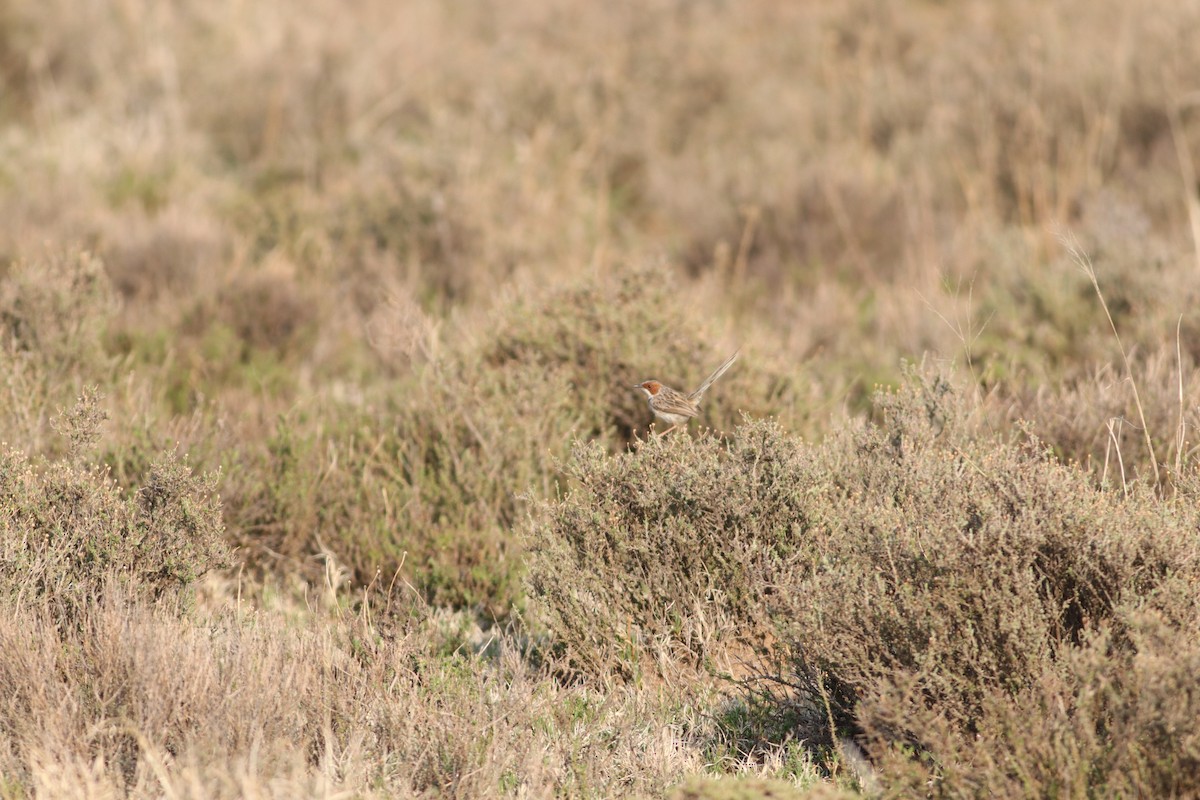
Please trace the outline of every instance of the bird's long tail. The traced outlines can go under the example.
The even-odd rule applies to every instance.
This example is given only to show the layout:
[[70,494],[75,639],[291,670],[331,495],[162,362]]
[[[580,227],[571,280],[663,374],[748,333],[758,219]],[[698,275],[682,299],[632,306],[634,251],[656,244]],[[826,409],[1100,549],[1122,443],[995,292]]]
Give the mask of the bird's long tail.
[[706,390],[730,368],[740,354],[740,349],[731,356],[719,367],[693,392],[688,396],[690,400],[697,402],[701,399]]

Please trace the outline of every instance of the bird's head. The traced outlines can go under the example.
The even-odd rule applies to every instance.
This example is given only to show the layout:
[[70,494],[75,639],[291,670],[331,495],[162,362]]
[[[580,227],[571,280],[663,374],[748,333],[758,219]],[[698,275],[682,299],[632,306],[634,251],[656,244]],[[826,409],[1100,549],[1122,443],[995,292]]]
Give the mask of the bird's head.
[[654,380],[649,380],[632,387],[645,393],[646,397],[653,397],[658,394],[662,388],[662,384]]

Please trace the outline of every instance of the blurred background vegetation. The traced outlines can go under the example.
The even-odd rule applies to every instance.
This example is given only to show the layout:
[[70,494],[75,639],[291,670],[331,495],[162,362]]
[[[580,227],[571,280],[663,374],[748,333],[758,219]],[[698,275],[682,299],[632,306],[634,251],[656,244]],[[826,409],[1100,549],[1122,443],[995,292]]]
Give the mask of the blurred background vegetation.
[[[1199,348],[1200,201],[1193,161],[1200,152],[1200,3],[869,0],[799,3],[650,0],[639,4],[438,2],[9,0],[0,5],[0,437],[7,445],[1,480],[8,592],[46,625],[47,652],[89,641],[88,596],[178,602],[163,626],[256,603],[296,625],[331,625],[325,650],[343,648],[370,680],[384,676],[401,640],[415,664],[469,656],[462,682],[497,680],[475,634],[507,643],[533,695],[589,724],[626,732],[680,717],[677,697],[646,711],[633,693],[592,714],[574,682],[602,679],[610,692],[677,663],[717,673],[713,625],[749,630],[728,653],[792,647],[797,675],[840,675],[827,720],[866,746],[876,768],[906,748],[969,756],[897,733],[889,713],[915,716],[912,685],[857,664],[846,641],[809,643],[759,604],[767,576],[831,599],[867,579],[856,573],[832,589],[784,558],[875,560],[836,538],[814,550],[777,547],[781,531],[876,530],[841,503],[804,496],[799,477],[846,487],[878,468],[851,433],[866,423],[897,431],[890,395],[954,386],[952,456],[994,442],[971,457],[1113,503],[1138,503],[1137,521],[1193,496]],[[309,760],[232,780],[207,753],[245,751],[242,738],[196,748],[151,726],[78,750],[13,737],[5,785],[54,793],[44,766],[107,757],[95,780],[120,792],[239,793],[281,775],[293,791],[582,794],[663,793],[697,771],[755,771],[796,784],[821,772],[813,791],[869,791],[873,780],[831,734],[801,757],[749,704],[722,716],[698,699],[690,712],[741,731],[678,744],[653,772],[627,778],[622,757],[561,752],[562,765],[539,772],[503,760],[513,742],[476,753],[448,731],[445,752],[431,755],[395,734],[412,770],[387,771],[350,710],[341,730],[314,678]],[[769,418],[780,426],[731,466],[704,441],[664,443],[659,468],[628,463],[651,418],[630,384],[651,377],[690,388],[739,345],[743,357],[709,394],[696,433]],[[637,558],[570,538],[573,531],[643,533],[667,519],[680,540],[665,551],[644,542]],[[1093,681],[1098,645],[1083,622],[1020,639],[1027,654],[1051,639],[1083,648],[1070,675]],[[783,447],[790,471],[767,511],[750,462]],[[688,609],[670,608],[692,576],[733,541],[745,558],[719,566]],[[1151,628],[1088,595],[1089,620],[1126,620],[1106,634],[1131,642]],[[967,519],[1005,492],[974,484],[942,500]],[[621,581],[658,557],[668,571],[642,596]],[[247,663],[279,665],[273,622],[264,629]],[[1014,454],[1032,438],[1071,478]],[[1034,685],[1063,666],[1012,667]],[[928,779],[904,761],[893,787]],[[963,715],[1001,701],[981,689]],[[113,527],[138,533],[140,544],[103,538]],[[156,773],[164,751],[192,765]],[[689,474],[689,496],[672,495],[673,474]],[[928,481],[949,480],[923,448]],[[856,718],[857,701],[893,704]],[[691,782],[680,797],[725,790]],[[339,748],[362,770],[334,769]],[[982,783],[963,791],[995,792],[1017,784]],[[1083,585],[1079,565],[1050,559]],[[1041,601],[1074,603],[1061,586]],[[951,719],[945,730],[992,731]]]

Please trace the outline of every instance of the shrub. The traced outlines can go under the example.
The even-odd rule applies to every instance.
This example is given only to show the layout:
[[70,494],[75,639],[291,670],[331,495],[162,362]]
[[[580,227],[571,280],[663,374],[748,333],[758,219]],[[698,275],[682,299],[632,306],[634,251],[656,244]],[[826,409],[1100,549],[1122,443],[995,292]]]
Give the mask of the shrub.
[[[114,290],[131,305],[143,310],[159,304],[174,309],[181,298],[194,298],[210,284],[222,278],[221,266],[229,259],[228,230],[206,209],[177,204],[164,209],[159,213],[129,213],[116,218],[109,226],[104,239],[104,259]],[[139,192],[137,185],[125,191]]]
[[230,555],[222,537],[220,502],[215,495],[215,476],[196,476],[171,452],[155,462],[142,487],[133,496],[122,494],[105,472],[87,467],[78,456],[93,439],[100,418],[94,394],[84,393],[74,411],[64,416],[59,427],[71,436],[74,459],[36,465],[24,454],[9,448],[0,454],[0,592],[31,602],[48,602],[62,621],[70,621],[113,580],[135,595],[151,599],[173,598],[211,568],[226,566]]
[[[573,436],[594,439],[602,450],[622,448],[650,413],[629,386],[652,373],[652,365],[682,365],[687,379],[697,382],[721,359],[723,350],[703,345],[704,331],[672,298],[663,272],[633,268],[613,278],[586,278],[566,288],[534,293],[496,312],[490,335],[479,343],[464,341],[431,359],[361,412],[332,408],[316,430],[298,415],[281,422],[277,436],[260,455],[267,479],[243,499],[246,516],[234,513],[250,547],[299,557],[327,548],[365,584],[382,572],[384,585],[401,563],[416,586],[434,602],[480,607],[492,615],[505,615],[520,596],[521,544],[511,533],[523,510],[522,493],[547,497]],[[706,398],[717,417],[730,415],[717,389]],[[771,379],[749,363],[736,366],[764,384]]]
[[895,796],[926,791],[931,784],[946,796],[1182,797],[1196,795],[1200,707],[1191,687],[1200,659],[1194,636],[1196,592],[1192,585],[1182,606],[1193,609],[1187,620],[1171,619],[1172,614],[1124,603],[1114,614],[1112,623],[1099,626],[1078,646],[1069,646],[1016,689],[986,684],[981,687],[981,712],[972,735],[963,735],[959,723],[927,700],[913,680],[896,680],[864,704],[860,715],[872,731],[905,729],[921,731],[922,758],[914,759],[911,750],[873,734],[874,752]]
[[43,258],[12,264],[0,280],[0,431],[0,441],[21,441],[34,451],[41,452],[46,409],[68,403],[86,384],[107,378],[110,363],[100,342],[116,310],[113,294],[101,262],[88,253],[77,251],[47,255]]
[[96,366],[105,362],[101,344],[103,331],[115,310],[114,296],[102,263],[86,251],[50,255],[42,259],[16,264],[0,284],[0,342],[8,352],[32,359],[45,370],[52,370],[54,375],[94,375]]
[[646,658],[701,665],[736,646],[761,642],[770,631],[770,605],[805,545],[806,496],[811,465],[807,449],[772,422],[754,421],[743,424],[729,441],[713,435],[655,437],[636,443],[632,451],[611,456],[596,444],[579,445],[564,470],[573,489],[567,497],[542,503],[529,529],[529,586],[551,631],[576,665],[593,674],[633,674],[644,668]]
[[[530,551],[529,589],[537,597],[547,625],[580,668],[592,674],[633,674],[647,657],[671,668],[687,662],[697,665],[771,639],[778,615],[817,557],[820,536],[837,516],[824,502],[843,471],[853,469],[842,440],[828,446],[810,446],[769,420],[747,420],[728,438],[713,435],[653,437],[635,442],[632,451],[611,456],[596,443],[578,445],[563,471],[572,491],[564,497],[539,504],[527,529]],[[944,382],[928,388],[927,427],[961,423],[937,404],[949,387]]]
[[[594,446],[580,447],[566,469],[576,488],[566,497],[541,504],[532,518],[529,586],[546,623],[577,667],[590,676],[634,675],[647,664],[676,679],[681,665],[760,650],[764,682],[750,684],[757,710],[766,705],[773,728],[835,752],[845,736],[860,740],[888,783],[910,793],[935,784],[948,794],[1115,790],[1150,794],[1192,792],[1194,705],[1189,697],[1166,700],[1194,666],[1195,649],[1188,644],[1200,607],[1195,508],[1187,481],[1179,503],[1164,502],[1142,483],[1126,495],[1097,489],[1083,471],[1056,462],[1036,439],[990,440],[974,431],[972,410],[946,380],[911,371],[903,389],[876,396],[878,423],[844,425],[820,445],[806,445],[766,422],[747,422],[730,439],[681,437],[645,442],[629,453],[611,456]],[[1056,709],[1046,723],[1053,738],[1045,740],[1029,708]]]
[[966,731],[979,711],[973,695],[987,685],[1021,686],[1031,673],[1106,620],[1126,597],[1147,597],[1166,576],[1185,568],[1194,547],[1188,527],[1194,520],[1146,493],[1124,500],[1091,487],[1084,473],[1053,461],[1034,440],[1021,444],[987,443],[962,435],[953,406],[928,404],[937,398],[927,386],[882,398],[883,424],[841,434],[822,447],[851,456],[832,460],[828,478],[809,492],[810,513],[824,520],[814,535],[817,567],[792,593],[796,643],[821,674],[840,676],[852,694],[893,670],[916,672],[929,677],[928,696],[944,709],[956,708]]
[[[1151,710],[1190,667],[1195,653],[1179,645],[1195,622],[1198,593],[1194,506],[1162,502],[1143,483],[1127,496],[1095,489],[1083,472],[1056,462],[1036,441],[990,442],[967,433],[963,408],[939,382],[919,382],[879,399],[882,423],[840,432],[821,447],[828,474],[808,494],[814,567],[784,593],[783,622],[794,668],[785,683],[798,688],[814,713],[808,725],[829,724],[823,737],[859,734],[897,792],[935,785],[946,794],[1131,792],[1138,794],[1197,790],[1182,775],[1194,773],[1188,723],[1179,726],[1180,737],[1162,735],[1160,726],[1174,715]],[[1179,720],[1195,709],[1183,698]]]

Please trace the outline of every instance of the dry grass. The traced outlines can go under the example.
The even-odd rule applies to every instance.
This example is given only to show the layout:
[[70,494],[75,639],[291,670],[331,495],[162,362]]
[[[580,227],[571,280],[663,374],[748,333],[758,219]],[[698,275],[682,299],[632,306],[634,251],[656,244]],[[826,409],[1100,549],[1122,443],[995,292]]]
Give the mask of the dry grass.
[[130,604],[118,593],[92,609],[78,629],[60,631],[45,611],[3,609],[0,634],[7,656],[0,662],[5,746],[0,758],[8,796],[224,796],[412,796],[424,794],[463,796],[659,794],[687,774],[703,771],[704,696],[684,702],[663,692],[560,686],[501,633],[486,636],[456,615],[430,613],[420,622],[376,628],[362,615],[307,613],[303,625],[292,624],[281,610],[227,611],[184,618]]
[[[0,9],[0,636],[4,636],[0,796],[755,796],[866,794],[1193,794],[1195,708],[1174,699],[1195,669],[1193,548],[1200,349],[1196,291],[1197,3],[1033,2],[644,3],[615,8],[572,0],[517,4],[208,2],[13,0]],[[744,355],[710,394],[690,437],[643,441],[650,413],[626,386],[648,377],[690,386],[736,345]],[[772,680],[744,686],[727,681],[756,668]],[[1077,267],[1055,233],[1074,236]]]

